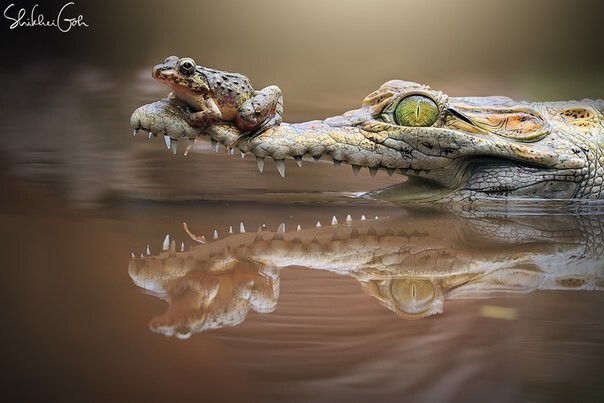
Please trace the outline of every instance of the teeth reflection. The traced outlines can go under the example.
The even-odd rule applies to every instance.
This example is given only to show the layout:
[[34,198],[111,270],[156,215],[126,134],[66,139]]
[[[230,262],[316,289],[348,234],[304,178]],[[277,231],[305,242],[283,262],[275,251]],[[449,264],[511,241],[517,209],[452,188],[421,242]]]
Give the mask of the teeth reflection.
[[336,167],[341,165],[342,161],[338,160],[337,161],[334,157],[333,162],[334,166],[336,166]]
[[355,164],[351,165],[352,167],[353,172],[355,175],[359,175],[358,174],[361,168],[361,166],[357,165],[353,165]]
[[369,171],[371,176],[374,177],[375,177],[376,173],[377,173],[378,169],[377,167],[369,167]]

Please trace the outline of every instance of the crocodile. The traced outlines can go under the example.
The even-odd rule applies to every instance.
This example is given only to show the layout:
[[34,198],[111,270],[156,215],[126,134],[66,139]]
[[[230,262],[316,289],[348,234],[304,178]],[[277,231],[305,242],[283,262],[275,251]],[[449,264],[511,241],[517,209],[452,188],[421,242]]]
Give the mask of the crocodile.
[[372,196],[395,200],[446,201],[470,202],[492,198],[604,199],[604,103],[603,99],[559,102],[518,102],[506,97],[451,97],[428,86],[400,80],[391,80],[366,97],[359,108],[331,118],[300,123],[281,123],[240,141],[242,133],[232,122],[224,121],[202,127],[189,124],[193,111],[185,102],[174,97],[142,106],[133,113],[130,122],[135,134],[141,129],[149,130],[149,137],[163,135],[167,146],[176,152],[177,141],[190,140],[197,141],[207,135],[214,146],[221,144],[228,149],[255,155],[259,171],[263,171],[265,158],[273,158],[281,177],[286,173],[285,159],[292,158],[300,167],[304,156],[312,156],[316,161],[325,156],[331,158],[334,164],[349,163],[355,175],[366,166],[373,177],[381,169],[389,175],[402,174],[409,178],[404,184],[374,192]]
[[[280,271],[290,266],[300,266],[316,270],[324,270],[357,280],[363,292],[375,298],[385,307],[404,319],[419,319],[442,313],[445,299],[474,299],[505,296],[541,290],[604,290],[604,244],[601,239],[604,217],[601,213],[587,215],[561,214],[546,222],[539,215],[499,216],[490,214],[482,217],[472,213],[465,217],[442,209],[403,212],[399,217],[352,220],[350,216],[331,219],[331,224],[286,231],[285,224],[272,231],[262,226],[255,232],[247,232],[242,222],[239,233],[229,230],[230,235],[220,239],[216,230],[209,238],[192,234],[185,224],[185,230],[197,244],[186,251],[183,242],[179,250],[175,241],[168,236],[164,239],[162,252],[153,255],[148,246],[146,253],[139,256],[133,253],[127,269],[134,284],[169,302],[168,311],[150,320],[151,331],[185,339],[194,333],[241,324],[250,310],[267,314],[275,309],[279,298]],[[515,312],[495,310],[495,315],[508,317]]]

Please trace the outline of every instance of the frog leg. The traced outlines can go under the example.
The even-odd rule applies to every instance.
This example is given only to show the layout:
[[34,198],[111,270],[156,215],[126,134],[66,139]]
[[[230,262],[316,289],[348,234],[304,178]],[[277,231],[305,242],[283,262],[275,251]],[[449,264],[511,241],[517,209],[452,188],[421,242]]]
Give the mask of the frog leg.
[[219,123],[222,121],[222,114],[220,110],[216,104],[213,99],[206,99],[201,105],[201,110],[190,114],[187,118],[188,123],[192,126],[195,126],[204,128],[211,125]]
[[264,131],[281,123],[283,110],[283,100],[281,90],[276,86],[269,86],[259,91],[255,91],[253,96],[239,107],[234,121],[236,126],[242,131],[242,137],[254,136]]

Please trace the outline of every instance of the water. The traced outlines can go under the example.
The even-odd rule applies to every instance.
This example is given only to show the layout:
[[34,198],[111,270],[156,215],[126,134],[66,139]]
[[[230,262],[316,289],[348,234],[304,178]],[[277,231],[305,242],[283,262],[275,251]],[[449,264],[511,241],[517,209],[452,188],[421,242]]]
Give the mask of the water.
[[[508,205],[492,210],[460,213],[356,199],[353,195],[401,181],[381,172],[373,179],[366,170],[354,177],[349,167],[305,162],[302,170],[287,160],[288,179],[281,179],[269,160],[261,176],[253,158],[212,153],[208,144],[197,146],[189,157],[173,156],[160,141],[131,136],[127,118],[135,107],[165,95],[140,74],[126,86],[107,77],[102,71],[82,69],[72,73],[77,86],[55,86],[36,73],[46,96],[34,99],[26,110],[46,113],[24,112],[26,93],[14,90],[2,128],[8,135],[2,149],[2,274],[4,388],[23,399],[122,401],[369,401],[601,401],[604,397],[600,376],[604,367],[602,207]],[[209,244],[198,244],[185,233],[183,221],[193,234],[204,235]],[[166,233],[174,242],[174,252],[162,250]],[[246,234],[237,234],[243,221]],[[220,239],[211,241],[216,228]]]

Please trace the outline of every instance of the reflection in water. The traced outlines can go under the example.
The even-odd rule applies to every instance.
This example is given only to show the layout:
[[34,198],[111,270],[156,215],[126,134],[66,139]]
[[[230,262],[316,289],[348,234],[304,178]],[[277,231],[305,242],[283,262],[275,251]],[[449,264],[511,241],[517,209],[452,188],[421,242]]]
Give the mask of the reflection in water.
[[[250,309],[259,312],[270,312],[275,309],[279,295],[279,270],[289,266],[301,266],[318,270],[324,270],[356,278],[363,291],[379,300],[381,304],[405,319],[418,319],[443,312],[444,299],[470,299],[496,297],[539,290],[604,290],[604,243],[601,236],[604,218],[598,211],[585,215],[575,215],[568,212],[543,219],[542,215],[508,215],[480,216],[468,213],[461,215],[435,210],[407,211],[396,219],[377,219],[353,221],[349,216],[338,224],[335,216],[331,225],[286,231],[283,224],[275,232],[261,228],[256,232],[246,232],[242,223],[240,233],[209,241],[191,234],[192,238],[202,243],[184,252],[184,245],[177,252],[176,243],[164,240],[164,249],[159,255],[133,256],[129,266],[129,274],[137,285],[168,301],[169,307],[165,313],[151,320],[150,326],[153,331],[185,338],[196,332],[240,324]],[[499,315],[495,311],[485,315]]]

